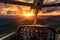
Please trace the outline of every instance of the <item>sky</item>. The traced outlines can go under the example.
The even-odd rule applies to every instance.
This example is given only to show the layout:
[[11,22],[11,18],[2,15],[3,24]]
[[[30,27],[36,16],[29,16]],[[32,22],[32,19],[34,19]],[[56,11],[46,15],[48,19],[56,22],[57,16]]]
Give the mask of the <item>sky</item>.
[[[0,13],[2,9],[4,10],[2,12],[7,11],[7,10],[12,10],[12,11],[15,11],[16,8],[16,12],[18,10],[16,5],[11,5],[11,4],[3,4],[3,3],[0,3]],[[54,14],[54,15],[60,15],[59,9],[60,10],[60,6],[59,7],[48,7],[48,8],[44,8],[45,10],[47,10],[47,11],[54,11],[46,14],[46,13],[44,15],[53,15]],[[44,0],[44,1],[47,4],[47,3],[59,3],[60,2],[60,0]],[[29,0],[29,1],[26,0],[23,0],[27,2],[31,2],[32,0]],[[18,1],[22,1],[22,0],[18,0]],[[56,10],[58,10],[57,12]],[[43,14],[42,15],[43,15]]]

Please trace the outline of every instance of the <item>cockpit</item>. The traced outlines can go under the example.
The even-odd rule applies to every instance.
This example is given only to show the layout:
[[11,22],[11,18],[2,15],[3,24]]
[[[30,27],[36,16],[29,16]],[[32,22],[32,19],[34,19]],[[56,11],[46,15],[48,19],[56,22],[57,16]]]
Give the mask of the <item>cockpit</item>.
[[60,0],[0,0],[0,40],[60,40]]

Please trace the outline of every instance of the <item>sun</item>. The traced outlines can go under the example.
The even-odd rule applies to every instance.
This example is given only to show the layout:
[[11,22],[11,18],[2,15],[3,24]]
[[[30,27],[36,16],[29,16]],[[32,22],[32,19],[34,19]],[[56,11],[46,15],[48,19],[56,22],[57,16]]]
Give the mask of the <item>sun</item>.
[[33,16],[33,14],[27,13],[28,14],[23,14],[24,16],[29,17]]
[[32,13],[23,13],[23,16],[28,17],[34,16],[34,14]]

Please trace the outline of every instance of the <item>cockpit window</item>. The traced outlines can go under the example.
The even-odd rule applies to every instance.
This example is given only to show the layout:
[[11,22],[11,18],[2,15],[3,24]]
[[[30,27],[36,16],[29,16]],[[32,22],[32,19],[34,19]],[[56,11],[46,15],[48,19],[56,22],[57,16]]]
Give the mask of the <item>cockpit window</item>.
[[[9,27],[11,26],[12,29],[12,26],[11,25],[14,25],[14,28],[16,25],[25,25],[25,24],[28,25],[28,24],[33,24],[34,23],[34,9],[31,10],[31,7],[28,7],[29,6],[13,5],[13,4],[8,4],[8,3],[0,3],[0,15],[2,15],[0,18],[2,17],[3,18],[3,20],[2,19],[0,20],[0,25],[1,27],[5,27],[6,24],[6,29],[7,27],[10,29]],[[48,26],[56,27],[59,26],[60,27],[60,6],[57,7],[45,7],[45,8],[42,8],[42,11],[39,11],[39,13],[38,13],[37,24],[46,25]],[[53,4],[53,3],[59,3],[60,2],[60,0],[44,0],[44,4],[51,4],[52,3]],[[13,0],[13,1],[20,1],[20,2],[33,3],[34,0]],[[2,28],[0,29],[1,31],[2,29],[5,30],[5,29]],[[8,1],[12,1],[12,0],[8,0]],[[0,33],[3,34],[4,32]],[[11,18],[9,19],[9,18]],[[4,19],[6,19],[4,20]],[[10,22],[10,21],[12,21]],[[10,23],[12,23],[10,24]],[[39,6],[39,5],[38,5]],[[3,16],[3,17],[2,16]],[[8,20],[8,21],[7,20]],[[7,22],[6,21],[7,21]],[[8,27],[9,26],[9,27]]]

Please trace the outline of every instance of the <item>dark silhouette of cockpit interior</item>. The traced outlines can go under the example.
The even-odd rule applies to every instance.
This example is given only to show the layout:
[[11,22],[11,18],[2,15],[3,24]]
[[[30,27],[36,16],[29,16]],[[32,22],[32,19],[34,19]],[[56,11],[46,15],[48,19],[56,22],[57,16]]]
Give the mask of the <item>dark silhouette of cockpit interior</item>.
[[[20,24],[16,31],[15,35],[11,38],[9,39],[12,40],[56,40],[55,36],[56,38],[55,33],[56,35],[56,30],[54,28],[41,26],[37,25],[39,26],[33,25],[27,25],[29,26],[25,25],[26,26],[22,25],[22,27]],[[60,3],[50,4],[43,4],[43,1],[45,0],[34,0],[34,2],[33,3],[29,3],[16,1],[4,0],[0,0],[0,3],[10,4],[19,5],[30,6],[32,10],[32,8],[37,9],[37,11],[38,11],[45,7],[51,7],[60,6]],[[12,35],[11,34],[11,36],[12,36]]]

